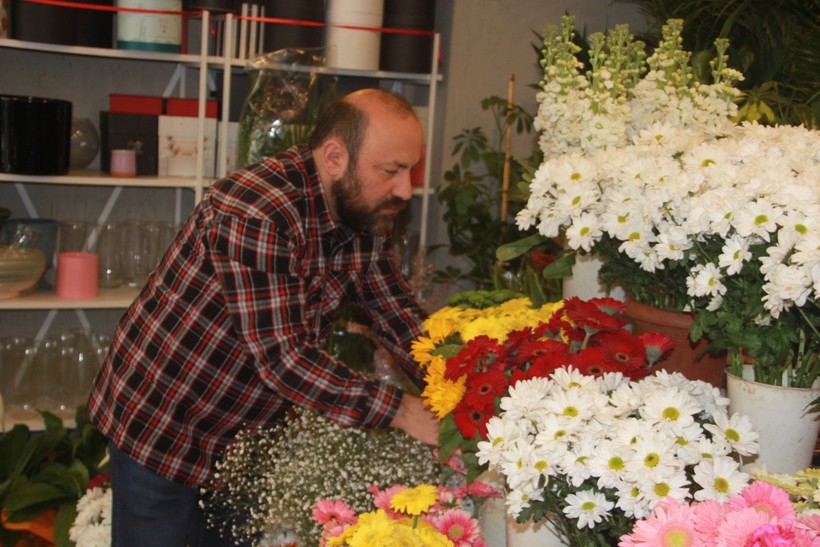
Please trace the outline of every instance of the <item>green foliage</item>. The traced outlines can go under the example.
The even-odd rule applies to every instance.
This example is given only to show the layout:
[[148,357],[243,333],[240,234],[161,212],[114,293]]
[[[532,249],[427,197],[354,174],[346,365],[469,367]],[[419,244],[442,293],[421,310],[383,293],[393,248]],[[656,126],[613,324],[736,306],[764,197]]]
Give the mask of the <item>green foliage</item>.
[[[728,38],[730,45],[729,49],[730,65],[744,74],[746,80],[738,86],[744,93],[739,106],[741,119],[758,121],[762,123],[800,125],[817,128],[820,121],[820,2],[812,0],[621,0],[637,4],[654,23],[653,34],[656,38],[661,25],[670,18],[684,19],[683,47],[692,53],[697,78],[704,82],[708,71],[708,62],[712,56],[712,45],[716,38]],[[652,36],[646,36],[646,42],[653,42]]]
[[492,142],[481,127],[466,129],[454,137],[453,155],[458,160],[444,175],[445,184],[440,186],[437,195],[439,201],[444,207],[443,219],[446,223],[451,255],[464,258],[470,265],[470,269],[465,272],[453,267],[436,273],[436,281],[448,281],[469,280],[479,288],[487,289],[493,286],[496,248],[503,243],[517,239],[522,235],[514,225],[514,216],[526,201],[527,194],[515,183],[523,180],[529,165],[539,164],[537,146],[528,158],[511,158],[507,198],[508,208],[505,218],[501,218],[505,161],[504,136],[508,124],[517,136],[532,133],[532,116],[516,104],[509,106],[502,97],[492,96],[481,100],[481,110],[491,113],[495,128],[495,138]]
[[[43,433],[32,433],[26,425],[18,424],[0,437],[0,509],[7,511],[9,522],[23,522],[41,515],[49,509],[56,509],[55,540],[58,547],[74,545],[68,538],[68,530],[76,515],[75,504],[85,492],[89,479],[104,471],[104,461],[108,441],[88,420],[84,406],[79,406],[76,412],[76,428],[69,432],[58,417],[48,412],[41,412],[45,425]],[[19,534],[0,527],[0,545],[15,545]]]

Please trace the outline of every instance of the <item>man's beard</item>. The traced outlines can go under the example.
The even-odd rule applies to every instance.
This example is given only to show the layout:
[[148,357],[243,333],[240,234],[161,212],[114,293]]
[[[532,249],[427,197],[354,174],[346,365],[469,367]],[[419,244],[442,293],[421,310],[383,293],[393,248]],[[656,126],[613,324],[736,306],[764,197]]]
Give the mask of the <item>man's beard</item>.
[[401,198],[393,197],[382,201],[372,208],[368,208],[362,201],[362,184],[349,167],[342,177],[332,188],[332,193],[337,214],[340,222],[355,230],[367,232],[374,235],[388,235],[393,227],[395,215],[382,213],[382,209],[402,209],[407,204]]

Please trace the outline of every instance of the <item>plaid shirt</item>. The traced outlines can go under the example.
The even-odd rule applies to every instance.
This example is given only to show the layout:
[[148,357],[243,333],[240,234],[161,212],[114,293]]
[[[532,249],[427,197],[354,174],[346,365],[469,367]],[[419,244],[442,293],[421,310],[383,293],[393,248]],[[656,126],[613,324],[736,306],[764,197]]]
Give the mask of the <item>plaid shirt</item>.
[[92,420],[122,451],[167,479],[195,486],[212,477],[214,461],[240,429],[273,425],[293,403],[309,408],[348,426],[379,428],[389,426],[403,395],[399,389],[355,374],[324,351],[335,313],[344,302],[355,301],[372,320],[372,328],[414,383],[421,384],[421,373],[406,353],[424,315],[392,262],[387,239],[355,232],[332,221],[310,150],[300,147],[228,176],[209,189],[119,325],[110,352],[96,380],[88,406]]

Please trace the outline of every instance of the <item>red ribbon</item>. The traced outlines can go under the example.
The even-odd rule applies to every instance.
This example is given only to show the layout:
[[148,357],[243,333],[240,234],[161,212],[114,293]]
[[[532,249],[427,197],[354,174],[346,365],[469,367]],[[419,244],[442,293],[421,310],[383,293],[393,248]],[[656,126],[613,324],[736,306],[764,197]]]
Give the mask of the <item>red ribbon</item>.
[[[426,36],[432,36],[436,33],[432,31],[413,29],[400,29],[384,27],[376,27],[345,25],[331,25],[321,22],[292,19],[236,15],[234,19],[289,25],[315,27],[328,27],[389,33]],[[204,10],[188,12],[132,8],[75,2],[64,0],[22,0],[28,2],[63,7],[97,10],[102,11],[176,15],[188,15],[201,14]]]

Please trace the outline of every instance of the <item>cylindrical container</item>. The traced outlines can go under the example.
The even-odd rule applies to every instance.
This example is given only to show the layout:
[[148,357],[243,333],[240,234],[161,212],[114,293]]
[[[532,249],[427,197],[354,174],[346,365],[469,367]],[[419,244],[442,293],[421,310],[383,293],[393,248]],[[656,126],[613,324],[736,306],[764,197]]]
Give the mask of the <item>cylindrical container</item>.
[[37,42],[67,45],[74,45],[76,41],[76,27],[78,10],[70,7],[18,0],[11,0],[10,5],[11,17],[10,30],[10,37],[14,39]]
[[[75,9],[76,15],[76,45],[90,47],[109,48],[113,48],[113,37],[114,17],[113,12],[104,10],[85,8],[87,9]],[[113,5],[113,0],[86,0],[82,3],[105,6],[109,7]]]
[[112,222],[101,223],[96,229],[95,251],[99,258],[98,266],[99,270],[98,282],[100,288],[114,288],[120,286],[123,281],[122,250],[123,242],[123,227],[120,223]]
[[[117,15],[117,47],[123,49],[157,51],[176,53],[181,51],[182,31],[182,0],[117,0],[117,6],[123,8],[145,10],[144,14],[140,12],[119,11]],[[179,16],[173,13],[152,13],[152,11],[165,12],[179,12]]]
[[71,125],[72,121],[72,103],[64,100],[24,96],[0,95],[0,172],[33,175],[65,175],[69,169]]
[[[382,27],[383,9],[383,0],[329,0],[326,15],[327,25],[324,44],[327,48],[327,66],[339,68],[365,70],[379,70],[380,31],[368,29]],[[364,29],[343,27],[365,27]]]
[[[285,48],[312,48],[321,46],[323,29],[321,25],[314,26],[293,24],[266,23],[264,27],[264,48],[266,53]],[[265,0],[265,17],[322,23],[325,19],[324,8],[324,0],[303,0],[299,1],[287,0]]]
[[136,176],[136,154],[134,150],[121,149],[111,150],[110,167],[110,174],[115,177],[132,177]]
[[70,299],[80,299],[97,297],[98,292],[98,267],[99,259],[96,254],[79,252],[58,253],[56,288],[57,296]]
[[88,240],[90,223],[83,221],[69,220],[59,222],[59,252],[83,252],[88,250]]
[[[433,36],[428,34],[418,34],[386,32],[381,34],[380,69],[386,71],[413,73],[430,73],[433,51]],[[417,0],[410,2],[403,0],[384,0],[384,9],[383,26],[389,29],[397,29],[432,32],[434,28],[435,18],[435,0]]]

